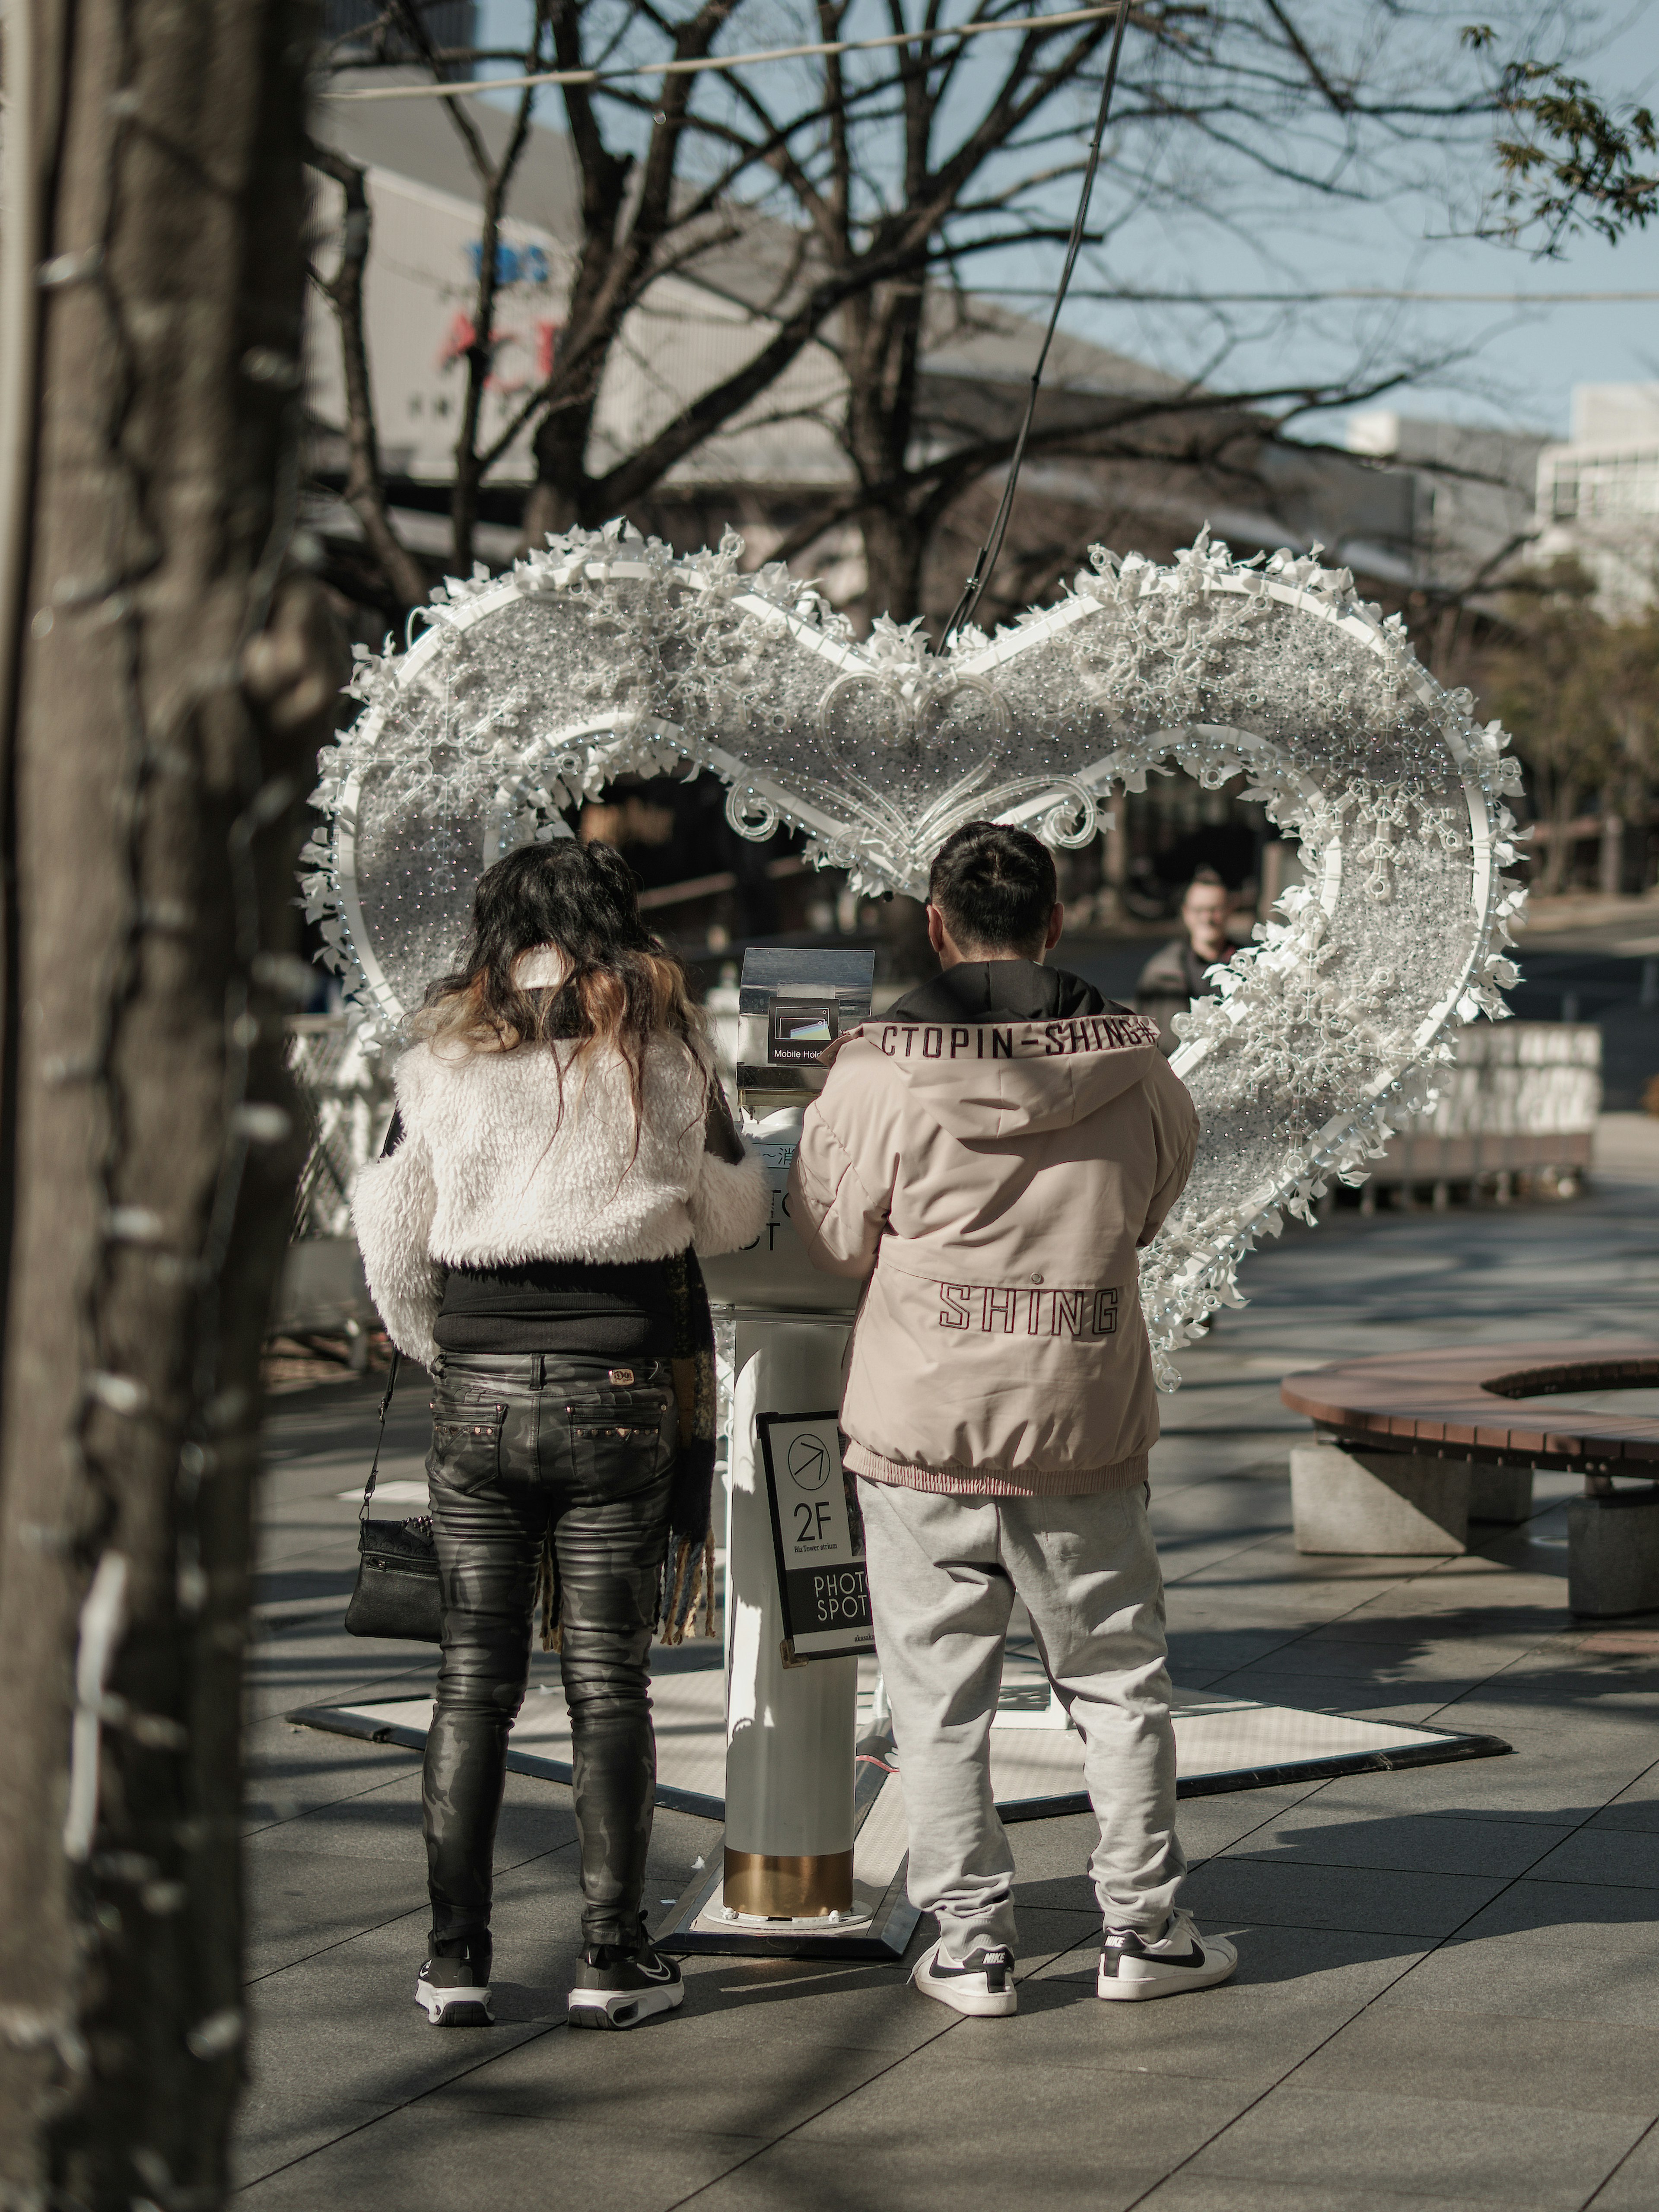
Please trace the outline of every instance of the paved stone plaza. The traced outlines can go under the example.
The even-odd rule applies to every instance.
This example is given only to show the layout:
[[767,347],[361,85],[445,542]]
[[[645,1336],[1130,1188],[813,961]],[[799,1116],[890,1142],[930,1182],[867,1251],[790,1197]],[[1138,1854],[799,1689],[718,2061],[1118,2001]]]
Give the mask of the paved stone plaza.
[[[1194,1910],[1240,1945],[1237,1981],[1212,1993],[1132,2008],[1097,2002],[1086,1818],[1018,1826],[1022,1996],[1014,2021],[963,2021],[909,1990],[903,1967],[692,1960],[684,2012],[627,2036],[568,2035],[562,2006],[578,1928],[573,1821],[563,1786],[511,1776],[497,1850],[496,2027],[436,2033],[411,2002],[426,1926],[416,1755],[287,1726],[296,1706],[420,1693],[433,1669],[424,1650],[354,1643],[338,1627],[355,1555],[355,1497],[372,1443],[373,1390],[345,1384],[275,1401],[252,1691],[248,1844],[253,2038],[239,2160],[251,2212],[590,2205],[650,2212],[692,2203],[709,2212],[969,2212],[1033,2203],[1167,2212],[1395,2212],[1472,2205],[1651,2212],[1659,2184],[1659,1656],[1600,1649],[1565,1613],[1565,1476],[1540,1477],[1533,1522],[1449,1562],[1299,1558],[1291,1545],[1287,1452],[1308,1426],[1280,1407],[1278,1377],[1297,1366],[1413,1345],[1654,1333],[1659,1272],[1659,1125],[1610,1116],[1595,1187],[1577,1202],[1330,1220],[1247,1263],[1250,1304],[1188,1356],[1153,1464],[1177,1682],[1280,1703],[1498,1734],[1514,1756],[1195,1800],[1182,1808]],[[720,1832],[706,1820],[659,1813],[651,1899],[674,1897]],[[417,1377],[404,1391],[382,1479],[419,1477],[426,1399]],[[557,1673],[538,1654],[532,1696]]]

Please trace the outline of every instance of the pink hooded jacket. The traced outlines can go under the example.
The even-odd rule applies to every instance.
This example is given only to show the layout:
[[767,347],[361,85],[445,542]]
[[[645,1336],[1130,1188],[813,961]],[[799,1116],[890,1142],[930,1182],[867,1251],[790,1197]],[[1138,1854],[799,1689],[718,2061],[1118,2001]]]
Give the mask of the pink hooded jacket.
[[[1159,1051],[1157,1024],[1118,1008],[1055,1018],[959,1018],[940,981],[909,998],[958,1017],[934,1021],[898,1010],[836,1042],[826,1087],[808,1109],[789,1186],[789,1211],[815,1265],[830,1273],[870,1277],[855,1324],[841,1416],[852,1468],[869,1479],[932,1491],[975,1495],[1063,1495],[1129,1486],[1142,1480],[1158,1425],[1149,1346],[1139,1304],[1137,1249],[1151,1241],[1189,1175],[1200,1124],[1189,1096]],[[1020,963],[1054,1000],[1105,1005],[1078,980]]]

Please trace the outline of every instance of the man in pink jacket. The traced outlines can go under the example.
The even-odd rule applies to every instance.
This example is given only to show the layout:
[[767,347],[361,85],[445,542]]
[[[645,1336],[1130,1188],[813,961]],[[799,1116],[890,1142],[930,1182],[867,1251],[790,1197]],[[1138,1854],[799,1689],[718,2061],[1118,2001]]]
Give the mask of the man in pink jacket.
[[916,1987],[963,2014],[1014,2013],[1012,1857],[992,1797],[988,1747],[1012,1604],[1024,1601],[1044,1663],[1084,1740],[1085,1777],[1101,1834],[1090,1866],[1105,1923],[1097,1990],[1103,1998],[1143,1998],[1213,1985],[1235,1971],[1233,1947],[1199,1933],[1176,1900],[1186,1866],[1175,1828],[1175,1764],[1161,1574],[1147,1520],[1147,1455],[1159,1431],[1148,1340],[1138,1300],[1138,1249],[1150,1243],[1190,1173],[1199,1124],[1190,1097],[1159,1050],[1157,1027],[1044,962],[1063,926],[1052,856],[1035,836],[990,822],[957,830],[934,860],[927,918],[942,972],[831,1048],[828,1083],[807,1111],[789,1192],[791,1212],[818,1267],[868,1279],[854,1334],[841,1419],[864,1516],[869,1589],[910,1820],[910,1898],[937,1917],[941,1933],[915,1972]]

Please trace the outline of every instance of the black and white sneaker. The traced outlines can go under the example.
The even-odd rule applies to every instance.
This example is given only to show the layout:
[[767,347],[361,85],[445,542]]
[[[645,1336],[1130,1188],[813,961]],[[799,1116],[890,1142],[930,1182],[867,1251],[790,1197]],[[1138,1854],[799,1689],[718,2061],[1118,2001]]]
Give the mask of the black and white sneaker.
[[1233,1944],[1217,1936],[1200,1940],[1191,1913],[1183,1909],[1173,1912],[1161,1936],[1151,1941],[1127,1930],[1106,1929],[1098,1970],[1097,1992],[1102,2000],[1135,2001],[1211,1987],[1227,1980],[1236,1971],[1238,1958]]
[[416,2000],[435,2027],[486,2026],[494,2023],[490,1990],[491,1947],[487,1941],[469,1943],[459,1956],[431,1956],[422,1964],[417,1981]]
[[629,1952],[611,1945],[589,1946],[583,1954],[568,2002],[568,2025],[574,2028],[626,2029],[681,2006],[685,1993],[679,1965],[655,1950],[645,1931],[642,1918],[639,1945]]
[[984,2017],[1012,2015],[1017,2010],[1017,1994],[1013,1980],[1013,1954],[1008,1948],[977,1948],[959,1963],[949,1960],[940,1941],[923,1954],[910,1977],[916,1990],[967,2016]]

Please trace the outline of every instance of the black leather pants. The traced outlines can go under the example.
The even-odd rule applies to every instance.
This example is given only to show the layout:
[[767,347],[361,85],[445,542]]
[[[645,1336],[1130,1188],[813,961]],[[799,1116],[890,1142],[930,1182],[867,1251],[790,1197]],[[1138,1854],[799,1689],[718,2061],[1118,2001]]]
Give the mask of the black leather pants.
[[654,1797],[655,1759],[647,1671],[658,1573],[665,1549],[678,1422],[667,1362],[617,1368],[598,1356],[447,1356],[434,1395],[434,1439],[427,1464],[445,1607],[441,1662],[423,1771],[423,1804],[434,1947],[483,1934],[489,1923],[494,1839],[503,1793],[507,1735],[526,1688],[532,1615],[544,1536],[551,1526],[562,1590],[562,1680],[572,1724],[574,1808],[580,1839],[585,1942],[632,1944],[636,1938]]

